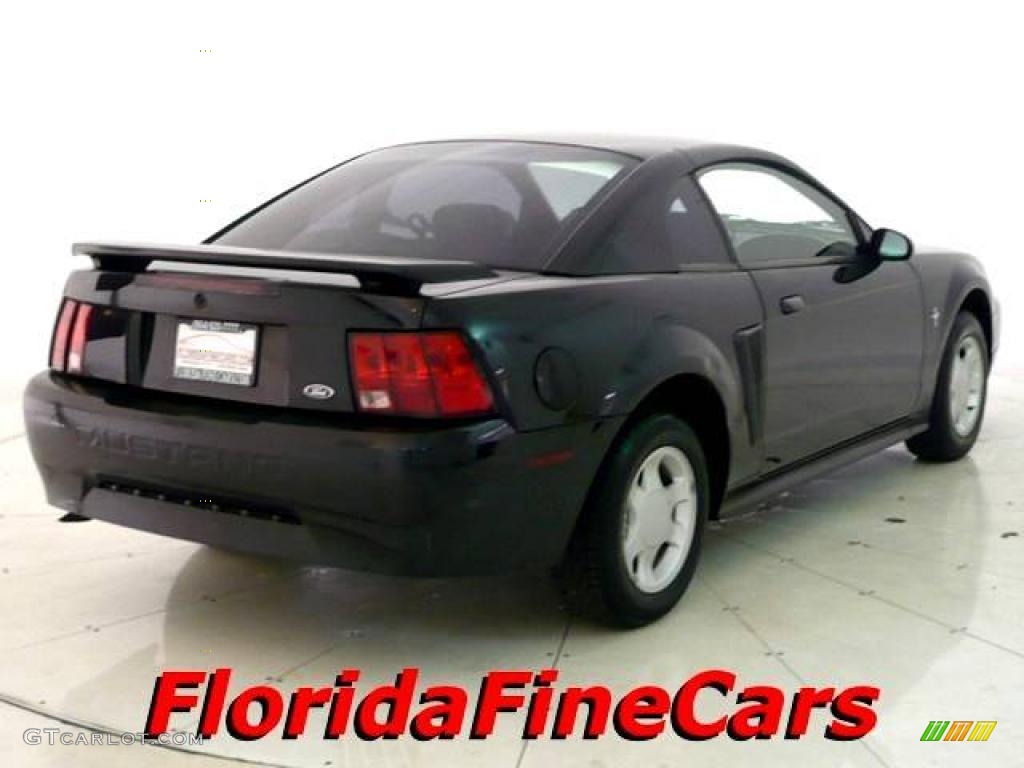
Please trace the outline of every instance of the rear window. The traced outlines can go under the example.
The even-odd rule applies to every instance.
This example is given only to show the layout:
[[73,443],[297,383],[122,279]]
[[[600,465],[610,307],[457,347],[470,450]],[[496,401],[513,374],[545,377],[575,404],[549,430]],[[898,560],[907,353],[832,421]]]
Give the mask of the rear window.
[[579,147],[518,142],[440,142],[379,150],[350,161],[307,183],[237,223],[214,239],[219,244],[293,251],[475,260],[496,267],[530,270],[539,268],[549,259],[554,244],[597,200],[602,192],[638,163],[634,158],[611,152]]

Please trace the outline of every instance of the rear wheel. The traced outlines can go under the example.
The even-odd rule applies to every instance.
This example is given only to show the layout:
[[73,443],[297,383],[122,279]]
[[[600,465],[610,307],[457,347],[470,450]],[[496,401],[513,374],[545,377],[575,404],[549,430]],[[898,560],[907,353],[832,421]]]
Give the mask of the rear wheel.
[[658,413],[639,422],[616,444],[594,485],[570,556],[575,559],[567,571],[576,578],[574,595],[585,607],[622,626],[642,626],[664,615],[675,605],[692,579],[698,560],[710,498],[710,482],[704,453],[694,430],[676,417]]
[[931,410],[928,430],[906,441],[908,449],[921,459],[932,461],[951,461],[961,458],[973,447],[981,427],[987,392],[987,380],[989,363],[986,338],[978,320],[970,312],[961,312],[954,323],[939,372]]

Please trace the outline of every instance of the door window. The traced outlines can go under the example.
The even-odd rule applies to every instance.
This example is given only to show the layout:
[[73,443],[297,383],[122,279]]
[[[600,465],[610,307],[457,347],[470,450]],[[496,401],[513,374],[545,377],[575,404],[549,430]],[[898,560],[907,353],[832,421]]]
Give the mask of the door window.
[[721,219],[741,264],[754,265],[780,261],[849,257],[855,253],[858,243],[844,208],[810,185],[785,173],[763,166],[748,164],[730,164],[715,167],[701,174],[698,180]]

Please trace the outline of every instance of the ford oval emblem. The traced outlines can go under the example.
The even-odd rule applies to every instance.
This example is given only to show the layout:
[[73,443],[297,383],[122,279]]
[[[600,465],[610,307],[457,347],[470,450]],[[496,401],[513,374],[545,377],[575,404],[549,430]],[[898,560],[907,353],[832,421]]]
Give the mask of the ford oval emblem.
[[313,383],[305,386],[302,391],[303,395],[308,398],[316,400],[327,400],[335,396],[335,390],[331,387],[325,384]]

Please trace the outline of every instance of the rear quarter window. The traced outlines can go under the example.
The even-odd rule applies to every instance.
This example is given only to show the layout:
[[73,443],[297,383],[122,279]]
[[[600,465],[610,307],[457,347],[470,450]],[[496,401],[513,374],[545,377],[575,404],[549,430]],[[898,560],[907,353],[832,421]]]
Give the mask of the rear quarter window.
[[707,205],[692,179],[685,176],[653,179],[646,190],[642,190],[611,226],[594,259],[593,270],[602,274],[662,272],[675,272],[692,265],[729,264],[730,259],[721,234]]

